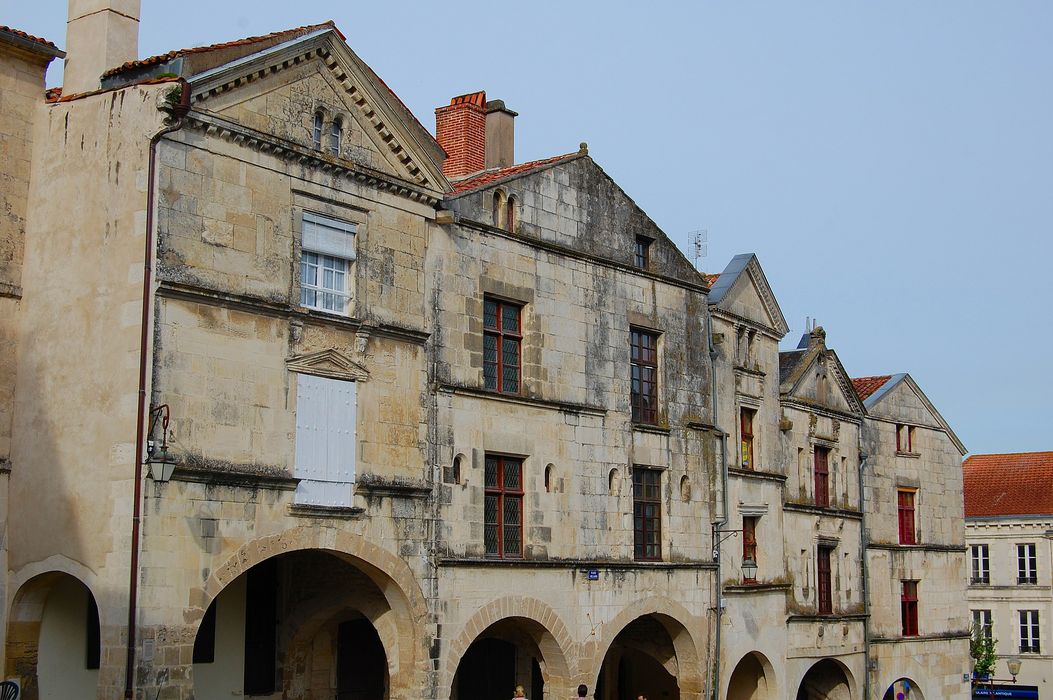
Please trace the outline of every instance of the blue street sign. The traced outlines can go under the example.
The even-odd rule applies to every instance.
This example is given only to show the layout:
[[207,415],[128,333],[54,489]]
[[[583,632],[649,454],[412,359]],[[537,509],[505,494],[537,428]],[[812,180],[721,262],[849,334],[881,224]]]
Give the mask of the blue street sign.
[[599,569],[589,569],[587,572],[587,576],[589,581],[594,581],[599,580]]

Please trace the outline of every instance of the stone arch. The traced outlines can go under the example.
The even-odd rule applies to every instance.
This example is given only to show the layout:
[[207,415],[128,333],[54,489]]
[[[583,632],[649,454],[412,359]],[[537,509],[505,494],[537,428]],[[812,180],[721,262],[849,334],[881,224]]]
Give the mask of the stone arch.
[[532,623],[543,632],[537,643],[547,668],[542,670],[552,679],[563,679],[568,686],[572,678],[572,665],[569,657],[574,647],[573,639],[559,615],[551,607],[539,600],[524,596],[509,596],[494,600],[476,611],[466,622],[457,636],[448,647],[447,659],[440,697],[450,697],[455,674],[462,658],[471,645],[483,632],[496,623],[505,620],[518,618]]
[[742,656],[728,678],[724,696],[729,700],[774,700],[779,697],[775,671],[769,659],[759,651],[752,651]]
[[[19,679],[22,690],[20,697],[30,700],[36,700],[40,691],[40,661],[43,656],[41,642],[45,629],[45,615],[52,593],[72,588],[69,592],[77,595],[86,594],[88,608],[81,607],[74,619],[84,625],[85,613],[94,602],[98,633],[103,629],[103,613],[105,606],[99,605],[93,587],[98,585],[97,577],[86,567],[63,557],[57,556],[26,566],[13,577],[10,590],[15,590],[9,609],[5,650],[6,654],[5,677]],[[69,682],[90,682],[90,678],[69,678]],[[86,669],[98,674],[97,665]],[[101,654],[102,637],[96,650]]]
[[283,554],[311,550],[324,552],[348,563],[372,581],[382,594],[390,609],[390,618],[375,613],[376,618],[385,617],[377,629],[386,648],[393,696],[396,680],[407,688],[424,686],[422,663],[427,655],[427,641],[422,632],[426,629],[427,604],[416,577],[404,560],[370,542],[362,536],[330,527],[309,527],[301,526],[243,544],[212,572],[203,588],[191,590],[186,613],[187,619],[196,627],[210,604],[230,583],[257,564]]
[[[797,699],[810,700],[812,696],[808,695],[806,686],[810,677],[819,677],[821,681],[824,676],[828,682],[834,680],[838,672],[847,687],[846,691],[829,694],[830,700],[838,700],[858,697],[859,692],[855,678],[851,670],[844,662],[837,658],[827,657],[815,661],[804,673],[797,685]],[[829,689],[824,692],[823,697],[827,696]]]
[[650,616],[660,623],[669,635],[676,655],[678,670],[677,678],[683,697],[700,697],[703,685],[702,662],[698,649],[703,648],[687,623],[697,618],[680,604],[663,597],[652,597],[637,602],[625,608],[611,620],[600,626],[596,632],[594,640],[583,646],[580,657],[581,668],[588,680],[589,687],[594,687],[600,675],[606,655],[619,633],[638,619]]
[[[896,700],[898,693],[903,692],[907,700],[925,700],[925,696],[923,692],[916,681],[909,677],[903,677],[898,678],[883,686],[886,688],[883,696],[883,700]],[[908,685],[909,683],[909,692],[907,692]]]

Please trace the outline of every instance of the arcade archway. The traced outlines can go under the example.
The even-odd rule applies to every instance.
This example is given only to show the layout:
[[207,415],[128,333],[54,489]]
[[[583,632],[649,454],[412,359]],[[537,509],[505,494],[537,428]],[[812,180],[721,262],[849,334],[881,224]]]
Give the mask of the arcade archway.
[[596,681],[596,700],[615,700],[642,695],[652,699],[677,700],[681,697],[680,677],[682,663],[691,663],[678,652],[693,647],[686,629],[678,622],[664,615],[648,614],[636,618],[619,631],[607,650]]
[[552,634],[537,621],[522,617],[509,617],[491,624],[474,639],[460,659],[453,679],[451,697],[455,700],[475,700],[479,698],[512,698],[516,686],[522,686],[528,698],[543,699],[546,686],[566,674],[565,661]]
[[916,682],[909,678],[904,677],[896,680],[888,687],[883,697],[883,700],[925,700],[924,695]]
[[730,678],[727,693],[727,700],[775,700],[774,671],[768,659],[758,652],[751,652],[743,657],[736,666]]
[[797,693],[797,700],[851,700],[852,683],[849,671],[844,665],[833,659],[822,659],[811,667],[802,680]]

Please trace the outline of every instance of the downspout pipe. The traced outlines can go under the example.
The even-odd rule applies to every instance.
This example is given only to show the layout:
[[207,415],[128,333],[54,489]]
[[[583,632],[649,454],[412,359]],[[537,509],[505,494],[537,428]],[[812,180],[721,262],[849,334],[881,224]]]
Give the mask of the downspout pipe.
[[861,426],[858,440],[859,452],[859,508],[861,513],[860,532],[860,548],[862,579],[861,588],[864,610],[863,626],[864,638],[864,685],[863,700],[870,700],[871,694],[870,661],[870,612],[868,560],[867,550],[868,540],[866,533],[865,481],[865,471],[869,456],[863,450],[862,443]]
[[185,79],[179,79],[180,93],[179,100],[172,105],[172,121],[154,135],[149,142],[148,181],[146,209],[144,265],[139,356],[138,397],[135,450],[133,514],[131,532],[125,687],[124,698],[131,700],[134,695],[135,663],[140,531],[142,507],[142,488],[146,414],[147,406],[147,360],[149,347],[151,311],[155,238],[154,233],[154,204],[156,184],[156,167],[157,145],[165,136],[182,128],[185,116],[190,111],[190,88]]
[[710,671],[710,692],[711,700],[719,700],[721,649],[721,633],[723,606],[721,561],[721,539],[717,533],[728,523],[728,483],[729,479],[727,461],[727,433],[719,427],[717,396],[718,398],[716,363],[718,357],[713,338],[712,316],[707,308],[707,337],[709,349],[711,380],[711,407],[714,432],[720,439],[721,516],[712,523],[713,541],[713,555],[716,566],[715,573],[715,607],[714,656]]

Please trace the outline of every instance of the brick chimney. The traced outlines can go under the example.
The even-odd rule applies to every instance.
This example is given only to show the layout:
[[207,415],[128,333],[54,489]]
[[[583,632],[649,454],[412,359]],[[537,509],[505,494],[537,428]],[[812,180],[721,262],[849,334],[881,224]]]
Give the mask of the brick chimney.
[[138,37],[140,10],[140,0],[69,0],[68,12],[63,93],[69,95],[99,89],[101,75],[107,70],[138,58]]
[[486,98],[484,90],[452,98],[450,104],[436,109],[436,138],[439,144],[446,152],[448,157],[443,164],[443,174],[449,178],[456,178],[483,170],[486,165]]

